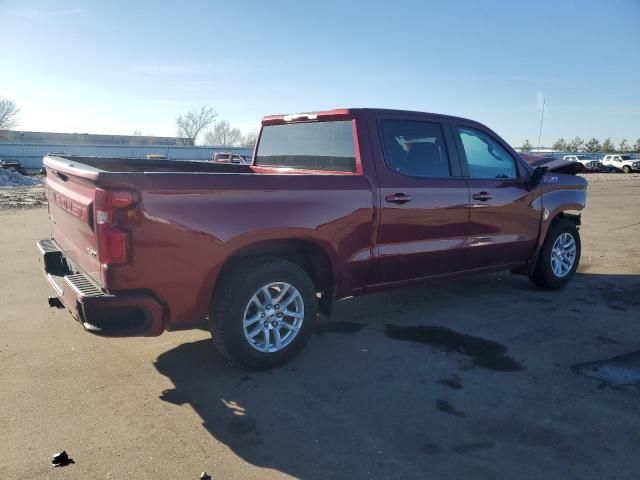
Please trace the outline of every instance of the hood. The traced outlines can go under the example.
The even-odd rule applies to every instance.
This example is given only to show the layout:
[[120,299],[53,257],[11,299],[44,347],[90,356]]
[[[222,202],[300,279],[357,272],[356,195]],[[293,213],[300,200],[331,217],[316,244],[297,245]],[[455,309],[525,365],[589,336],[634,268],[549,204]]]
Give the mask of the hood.
[[527,163],[533,167],[546,167],[548,172],[555,172],[559,173],[572,174],[574,175],[585,171],[586,167],[580,163],[556,158],[549,156],[541,156],[524,154],[520,153],[521,156]]

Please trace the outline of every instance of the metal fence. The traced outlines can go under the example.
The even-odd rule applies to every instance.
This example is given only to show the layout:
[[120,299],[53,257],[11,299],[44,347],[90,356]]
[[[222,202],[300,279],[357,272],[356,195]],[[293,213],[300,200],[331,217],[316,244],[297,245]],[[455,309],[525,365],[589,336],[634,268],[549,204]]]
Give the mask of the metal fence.
[[154,154],[165,155],[168,159],[177,160],[211,160],[213,153],[231,152],[243,155],[252,155],[252,149],[233,147],[226,148],[222,147],[147,145],[91,145],[69,144],[50,144],[0,143],[0,159],[18,159],[27,170],[39,170],[42,166],[42,158],[48,153],[64,153],[70,155],[74,155],[122,158],[136,158],[143,159],[145,155]]

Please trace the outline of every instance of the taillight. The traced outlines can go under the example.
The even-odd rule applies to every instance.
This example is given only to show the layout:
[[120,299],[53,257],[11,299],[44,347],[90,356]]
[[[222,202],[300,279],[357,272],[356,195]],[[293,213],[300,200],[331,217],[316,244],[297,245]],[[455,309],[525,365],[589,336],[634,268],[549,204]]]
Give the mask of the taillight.
[[136,202],[135,193],[128,191],[122,191],[108,190],[97,188],[95,191],[95,224],[98,247],[98,256],[101,264],[106,265],[121,265],[127,263],[128,259],[129,241],[129,233],[118,225],[118,211],[130,208]]

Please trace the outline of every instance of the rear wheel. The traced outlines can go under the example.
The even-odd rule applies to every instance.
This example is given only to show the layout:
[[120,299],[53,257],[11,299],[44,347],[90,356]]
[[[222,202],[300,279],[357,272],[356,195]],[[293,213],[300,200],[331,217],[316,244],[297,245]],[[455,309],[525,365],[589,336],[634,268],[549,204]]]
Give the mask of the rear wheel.
[[253,369],[269,369],[282,364],[298,353],[309,340],[317,312],[317,301],[314,284],[304,270],[296,264],[279,258],[261,258],[243,262],[222,278],[212,301],[209,317],[209,323],[213,341],[223,355],[242,366]]
[[581,251],[581,243],[578,229],[571,221],[559,219],[553,222],[549,228],[534,271],[530,276],[531,281],[539,287],[550,289],[560,288],[567,284],[574,275],[579,263]]

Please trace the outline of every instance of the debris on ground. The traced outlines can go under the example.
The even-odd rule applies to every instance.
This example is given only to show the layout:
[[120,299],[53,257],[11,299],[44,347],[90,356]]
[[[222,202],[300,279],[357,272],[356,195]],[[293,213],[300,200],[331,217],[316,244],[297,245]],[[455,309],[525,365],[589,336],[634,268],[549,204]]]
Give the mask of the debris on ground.
[[44,187],[42,177],[23,175],[15,171],[6,169],[0,169],[0,209],[18,209],[42,207],[46,206],[46,196]]
[[591,183],[607,182],[634,181],[640,181],[640,174],[636,173],[625,174],[623,173],[604,173],[582,173],[578,175],[581,176]]
[[44,187],[40,185],[35,186],[19,187],[0,187],[0,209],[20,209],[46,207],[47,203],[46,199],[46,195]]
[[205,472],[202,472],[199,478],[199,480],[212,480],[212,477]]
[[69,457],[66,451],[62,451],[62,452],[57,453],[52,456],[51,465],[55,467],[61,467],[74,463],[74,461],[70,458]]

